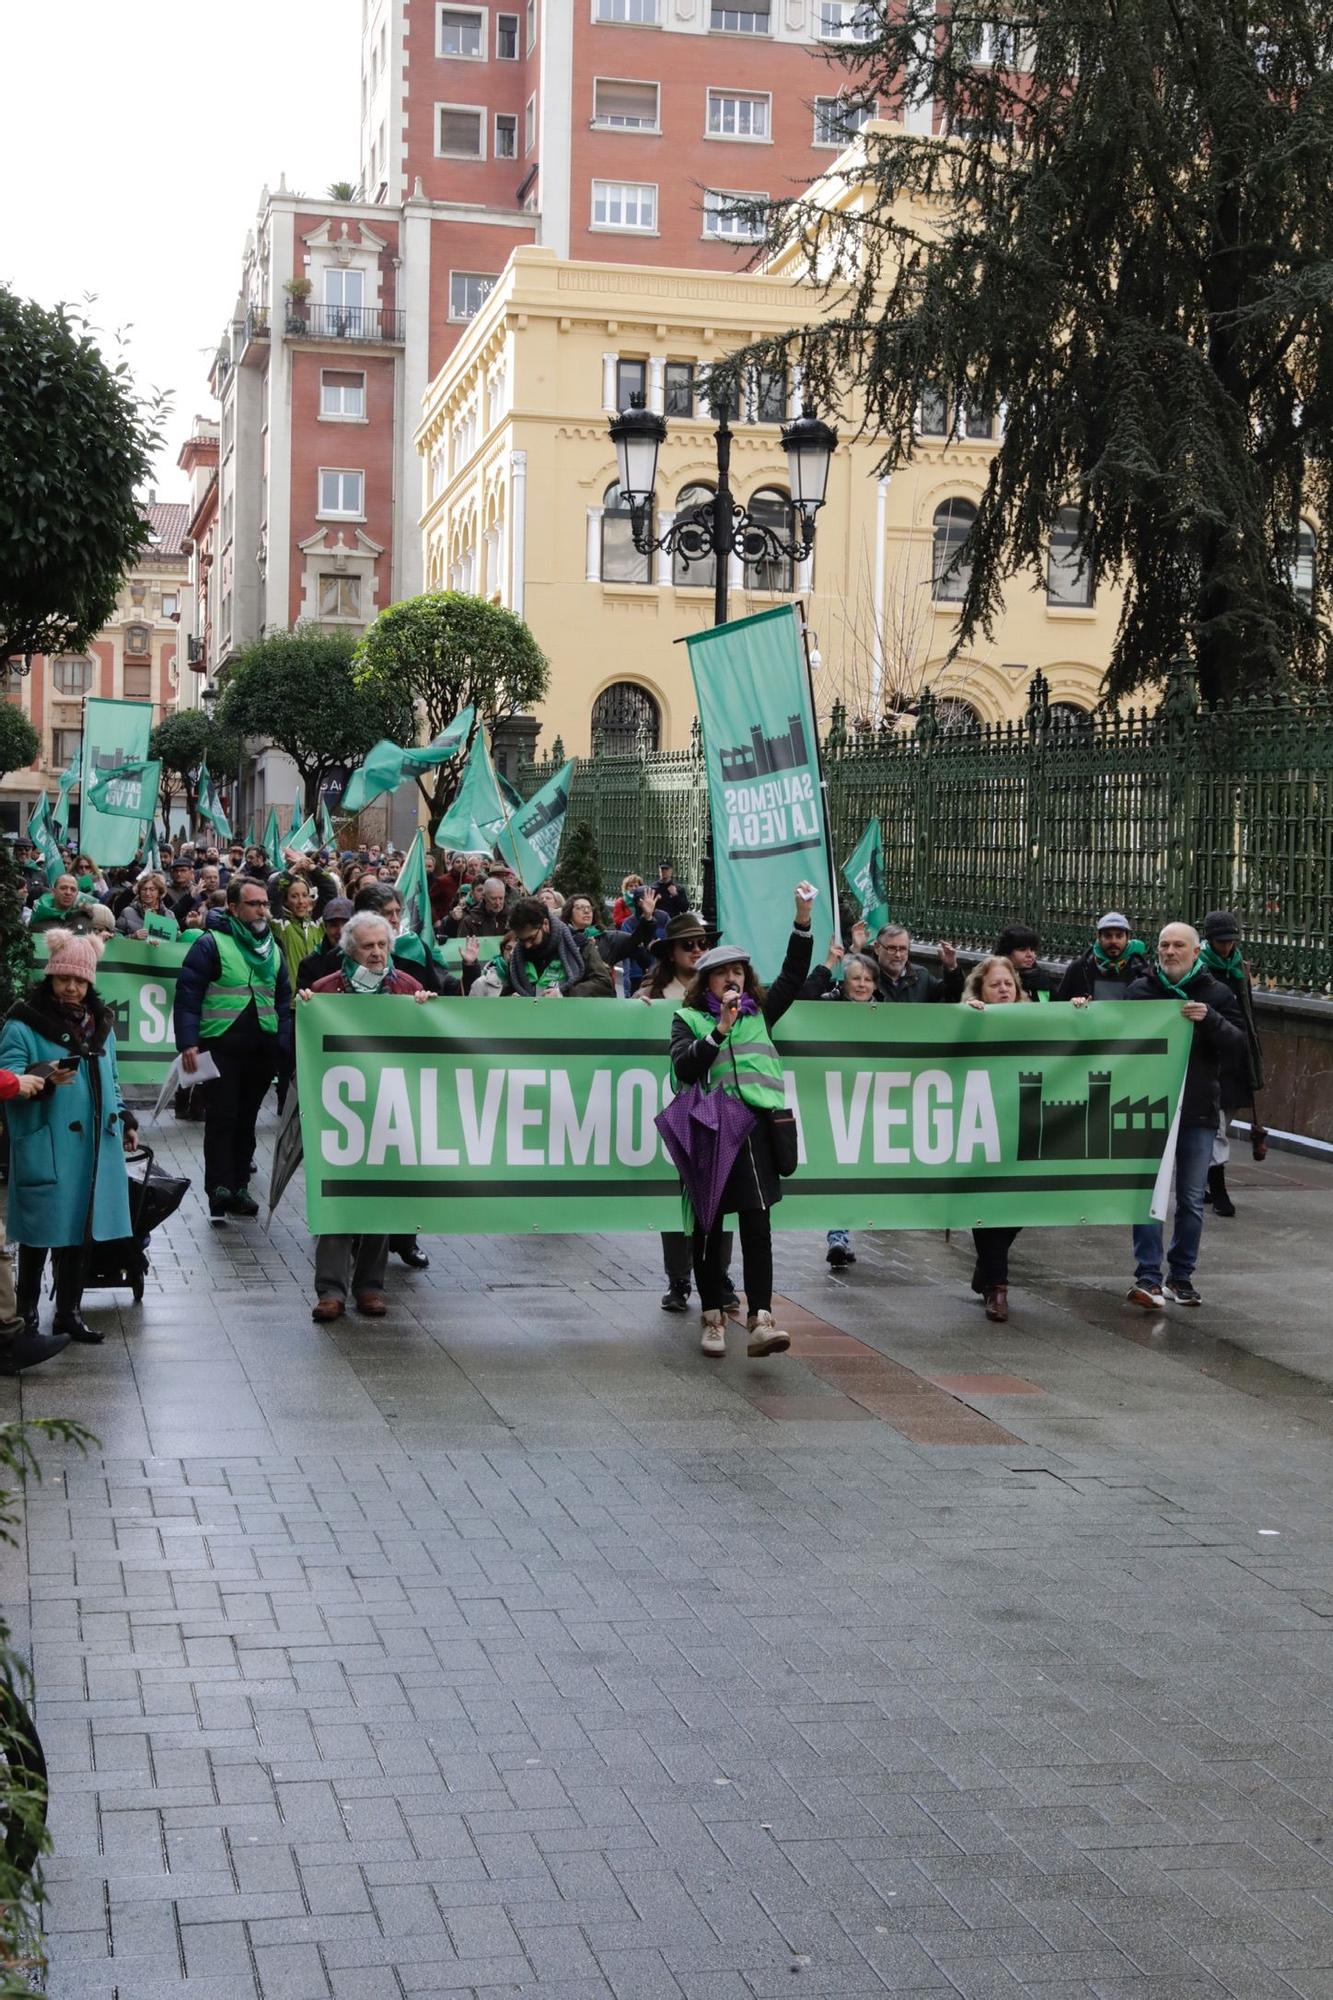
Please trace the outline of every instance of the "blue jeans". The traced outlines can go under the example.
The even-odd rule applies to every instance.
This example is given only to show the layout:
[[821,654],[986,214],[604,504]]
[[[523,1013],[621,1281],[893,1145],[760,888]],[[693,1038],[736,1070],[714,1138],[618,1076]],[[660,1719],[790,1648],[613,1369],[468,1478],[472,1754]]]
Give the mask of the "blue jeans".
[[[1167,1273],[1173,1279],[1190,1279],[1196,1267],[1203,1226],[1204,1197],[1216,1130],[1215,1125],[1182,1127],[1178,1136],[1175,1158],[1175,1206],[1173,1236],[1167,1256]],[[1133,1227],[1133,1242],[1137,1282],[1162,1283],[1163,1228],[1155,1221]]]

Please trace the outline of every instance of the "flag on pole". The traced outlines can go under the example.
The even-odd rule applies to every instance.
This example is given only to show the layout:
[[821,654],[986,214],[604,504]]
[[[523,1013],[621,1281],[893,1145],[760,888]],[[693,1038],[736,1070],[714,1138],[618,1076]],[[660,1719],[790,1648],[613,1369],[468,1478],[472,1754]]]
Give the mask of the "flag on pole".
[[310,814],[294,830],[284,844],[284,851],[295,851],[303,855],[315,852],[320,844],[315,816]]
[[39,852],[46,869],[48,885],[53,885],[60,876],[68,871],[52,830],[50,800],[44,790],[37,804],[31,812],[27,827],[27,835]]
[[336,848],[336,833],[323,795],[321,794],[319,805],[319,828],[321,845],[332,849]]
[[343,793],[340,810],[346,814],[354,814],[382,794],[396,790],[404,778],[435,767],[451,759],[466,744],[475,719],[475,707],[469,706],[461,711],[440,735],[425,746],[402,748],[386,738],[377,743],[357,771],[353,773]]
[[574,761],[570,759],[529,801],[521,802],[497,841],[498,853],[515,870],[528,893],[533,893],[546,881],[555,865],[561,843],[568,809]]
[[198,817],[211,827],[224,842],[230,842],[233,837],[229,821],[222,809],[215,782],[211,777],[205,757],[199,769],[196,792],[196,809]]
[[247,822],[244,844],[248,850],[257,844],[256,839],[254,814],[251,814]]
[[140,822],[156,811],[161,765],[159,760],[139,759],[100,769],[100,775],[87,787],[86,798],[99,814],[114,818],[130,818]]
[[143,863],[145,870],[162,871],[162,865],[160,847],[156,821],[155,817],[148,822],[147,833],[144,845],[144,859]]
[[281,837],[275,808],[271,806],[269,812],[262,844],[265,849],[271,867],[278,868],[281,864]]
[[430,878],[426,868],[425,841],[422,831],[418,830],[408,850],[395,882],[402,906],[399,928],[400,935],[415,935],[433,943],[434,932],[430,901]]
[[475,853],[490,853],[511,816],[500,793],[483,733],[479,731],[474,740],[457,794],[435,832],[435,845]]
[[147,758],[152,715],[151,705],[143,701],[90,698],[84,703],[81,769],[81,810],[80,843],[84,852],[104,867],[129,866],[138,850],[142,820],[150,816],[156,801],[147,801],[132,813],[101,811],[91,793],[97,778]]
[[68,832],[70,792],[80,783],[81,745],[72,754],[67,769],[58,777],[59,791],[57,803],[51,815],[51,823],[62,837]]
[[889,919],[884,864],[881,820],[877,817],[870,821],[859,843],[841,871],[859,909],[861,918],[873,936]]

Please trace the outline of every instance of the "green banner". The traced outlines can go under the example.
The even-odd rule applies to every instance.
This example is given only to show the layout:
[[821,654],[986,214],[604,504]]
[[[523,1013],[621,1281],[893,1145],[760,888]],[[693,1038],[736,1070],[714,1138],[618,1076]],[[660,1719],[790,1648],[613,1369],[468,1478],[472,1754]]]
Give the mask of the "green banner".
[[509,811],[501,796],[483,732],[477,731],[458,791],[435,832],[434,841],[437,847],[479,854],[490,854],[509,819]]
[[156,813],[162,763],[157,760],[137,760],[102,772],[85,796],[100,814],[121,818],[131,818],[141,823]]
[[393,885],[401,900],[400,934],[423,936],[433,943],[434,931],[430,900],[430,878],[425,865],[425,836],[418,829]]
[[785,605],[687,637],[703,739],[709,794],[718,922],[725,939],[748,947],[763,980],[771,980],[780,967],[792,924],[794,886],[804,878],[814,883],[822,896],[813,913],[814,963],[825,957],[834,917],[829,901],[832,876],[818,770],[818,750],[807,670],[795,608]]
[[440,735],[426,745],[403,748],[384,738],[374,746],[362,765],[351,776],[342,796],[340,810],[349,815],[358,812],[377,797],[396,790],[404,779],[448,761],[466,744],[475,718],[475,707],[467,706],[459,713]]
[[[145,702],[90,699],[84,703],[79,847],[102,867],[127,866],[133,861],[140,845],[140,826],[131,818],[99,810],[91,795],[94,786],[102,776],[147,758],[152,716],[151,704]],[[155,807],[155,798],[136,816],[140,824]]]
[[281,851],[282,843],[275,807],[270,806],[263,839],[263,844],[271,867],[275,869],[281,867],[282,855]]
[[335,830],[324,798],[321,796],[319,804],[319,828],[321,845],[332,850],[336,850],[337,844]]
[[79,785],[81,770],[81,745],[72,753],[68,766],[60,775],[58,781],[59,790],[57,803],[51,817],[53,826],[62,839],[68,834],[70,793]]
[[228,819],[222,808],[216,782],[211,775],[205,757],[199,769],[196,788],[196,809],[198,817],[216,833],[221,841],[229,843],[232,837],[232,830]]
[[841,871],[872,938],[889,919],[881,824],[877,817],[871,820],[855,850]]
[[318,827],[314,814],[307,816],[288,837],[284,845],[286,851],[294,851],[302,855],[314,854],[320,845]]
[[528,801],[520,803],[497,841],[497,851],[515,870],[527,891],[532,894],[547,880],[557,861],[567,815],[574,760],[570,760]]
[[[174,942],[144,942],[113,935],[99,963],[96,989],[114,1013],[117,1060],[124,1083],[161,1086],[175,1058],[172,1016],[178,972],[189,946]],[[40,958],[45,958],[47,933],[40,933],[32,940]]]
[[[1191,1030],[1175,1002],[1033,1007],[863,1007],[800,1003],[783,1018],[775,1037],[801,1134],[801,1163],[774,1215],[778,1226],[797,1229],[1126,1224],[1161,1212]],[[680,1227],[679,1186],[652,1119],[668,1099],[671,1008],[601,1000],[549,1004],[443,999],[419,1008],[390,997],[320,996],[297,1007],[297,1047],[310,1229],[477,1234],[671,1229]]]
[[54,885],[61,875],[67,872],[66,864],[52,828],[52,813],[48,794],[43,790],[29,816],[25,832],[40,854],[45,870],[48,886]]

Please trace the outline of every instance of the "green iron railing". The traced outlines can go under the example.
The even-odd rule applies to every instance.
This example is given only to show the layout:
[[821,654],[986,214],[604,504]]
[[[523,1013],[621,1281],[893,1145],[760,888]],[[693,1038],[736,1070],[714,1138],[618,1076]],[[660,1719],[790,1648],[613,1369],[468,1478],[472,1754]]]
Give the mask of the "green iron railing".
[[[1034,675],[1024,720],[957,733],[941,728],[929,690],[922,696],[914,731],[849,732],[837,707],[823,747],[836,861],[847,859],[872,816],[882,822],[890,909],[919,936],[984,948],[1008,919],[1024,919],[1039,928],[1046,953],[1061,957],[1086,948],[1098,914],[1119,907],[1147,939],[1172,917],[1199,923],[1210,908],[1235,910],[1256,975],[1267,984],[1322,994],[1333,986],[1333,700],[1321,693],[1293,700],[1280,693],[1200,711],[1188,661],[1172,666],[1161,706],[1070,721],[1051,714],[1047,681]],[[594,828],[608,885],[635,871],[650,879],[658,859],[669,855],[694,899],[704,892],[707,824],[705,777],[697,727],[689,751],[608,757],[598,751],[576,766],[570,814]],[[549,760],[526,768],[520,780],[528,793],[559,768],[561,745]]]

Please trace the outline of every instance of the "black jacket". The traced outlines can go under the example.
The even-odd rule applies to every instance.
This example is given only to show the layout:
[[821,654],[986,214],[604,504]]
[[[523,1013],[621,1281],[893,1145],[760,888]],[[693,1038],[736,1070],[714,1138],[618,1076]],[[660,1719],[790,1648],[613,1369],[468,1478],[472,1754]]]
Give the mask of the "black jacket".
[[[210,929],[194,942],[181,965],[177,978],[173,1025],[177,1051],[201,1047],[200,1022],[205,992],[220,973],[220,955]],[[223,1034],[212,1039],[214,1047],[239,1056],[273,1049],[275,1038],[262,1030],[253,1000]],[[275,990],[275,1005],[278,1018],[277,1049],[285,1053],[292,1044],[291,991],[286,967],[279,950]]]
[[1256,1092],[1263,1088],[1264,1078],[1262,1051],[1254,1009],[1252,983],[1247,968],[1237,976],[1224,972],[1211,975],[1233,994],[1239,1006],[1246,1047],[1243,1053],[1224,1062],[1220,1081],[1221,1107],[1229,1113],[1252,1104]]
[[[720,1215],[773,1208],[782,1198],[782,1182],[774,1164],[768,1112],[758,1111],[753,1131],[749,1135],[727,1180]],[[782,968],[768,989],[762,1010],[769,1031],[799,996],[808,973],[812,949],[811,929],[793,929]],[[671,1058],[674,1079],[680,1087],[706,1080],[726,1046],[711,1035],[697,1039],[688,1023],[673,1014],[671,1037]]]
[[926,967],[909,962],[901,978],[895,982],[890,980],[882,967],[877,970],[877,999],[883,1002],[899,1004],[917,1004],[957,1002],[962,999],[965,977],[963,969],[959,965],[935,978]]
[[1132,958],[1117,960],[1109,971],[1098,965],[1093,949],[1089,948],[1085,953],[1070,961],[1065,970],[1055,995],[1058,1001],[1068,1001],[1078,997],[1093,999],[1126,998],[1128,985],[1149,972],[1149,962],[1146,957],[1135,954]]
[[[1216,1126],[1220,1102],[1220,1075],[1225,1064],[1244,1055],[1246,1046],[1241,1006],[1229,986],[1203,972],[1186,987],[1190,999],[1202,1002],[1209,1010],[1203,1021],[1195,1022],[1181,1105],[1181,1126]],[[1159,971],[1155,968],[1129,983],[1123,996],[1126,1001],[1157,1000],[1179,1000],[1163,983]]]

